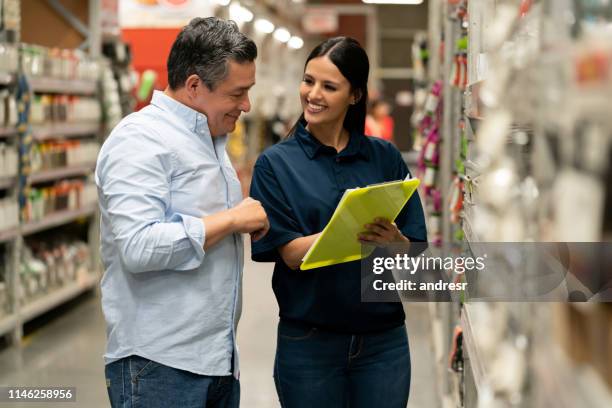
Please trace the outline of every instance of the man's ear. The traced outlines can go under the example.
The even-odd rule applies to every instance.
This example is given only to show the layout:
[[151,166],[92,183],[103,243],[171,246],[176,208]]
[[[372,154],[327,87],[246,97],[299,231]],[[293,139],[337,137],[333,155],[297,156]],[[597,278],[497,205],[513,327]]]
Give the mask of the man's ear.
[[188,94],[192,97],[196,97],[197,92],[199,87],[203,86],[202,82],[200,80],[199,76],[196,74],[192,74],[186,79],[185,84],[185,88]]

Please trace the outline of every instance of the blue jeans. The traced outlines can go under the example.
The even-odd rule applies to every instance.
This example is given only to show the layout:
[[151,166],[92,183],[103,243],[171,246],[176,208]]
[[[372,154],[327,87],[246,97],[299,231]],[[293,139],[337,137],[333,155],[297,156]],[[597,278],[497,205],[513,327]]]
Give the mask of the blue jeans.
[[110,401],[113,408],[167,408],[171,407],[192,408],[212,407],[219,408],[239,408],[240,390],[239,381],[232,376],[204,376],[166,366],[138,356],[130,356],[106,365],[105,370]]
[[319,329],[281,321],[278,327],[277,347],[274,371],[275,384],[282,408],[406,408],[410,388],[411,368],[409,347],[405,325],[379,333],[362,335],[339,334],[323,331]]

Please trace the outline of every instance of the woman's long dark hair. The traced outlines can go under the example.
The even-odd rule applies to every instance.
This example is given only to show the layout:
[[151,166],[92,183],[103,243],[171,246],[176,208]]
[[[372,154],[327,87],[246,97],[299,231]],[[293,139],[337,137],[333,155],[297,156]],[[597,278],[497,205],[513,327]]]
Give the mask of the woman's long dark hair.
[[[351,133],[356,132],[363,134],[365,129],[365,124],[368,95],[367,87],[369,72],[369,60],[366,53],[357,40],[349,37],[334,37],[323,42],[313,49],[305,62],[304,71],[309,61],[315,58],[327,56],[349,82],[351,86],[351,91],[360,98],[354,105],[350,105],[343,123],[343,127]],[[291,137],[294,133],[298,123],[307,124],[303,113],[289,132],[287,137]]]

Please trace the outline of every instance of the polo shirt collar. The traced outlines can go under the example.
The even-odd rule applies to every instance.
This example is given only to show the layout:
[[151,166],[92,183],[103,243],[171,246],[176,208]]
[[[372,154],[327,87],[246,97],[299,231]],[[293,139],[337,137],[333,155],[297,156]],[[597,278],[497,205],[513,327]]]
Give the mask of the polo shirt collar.
[[[335,152],[334,148],[324,145],[305,128],[305,122],[299,121],[295,131],[294,136],[298,141],[308,158],[312,160],[324,152]],[[351,132],[348,144],[345,149],[338,154],[339,157],[350,158],[352,157],[359,158],[369,161],[368,147],[365,138],[365,136],[356,132]]]

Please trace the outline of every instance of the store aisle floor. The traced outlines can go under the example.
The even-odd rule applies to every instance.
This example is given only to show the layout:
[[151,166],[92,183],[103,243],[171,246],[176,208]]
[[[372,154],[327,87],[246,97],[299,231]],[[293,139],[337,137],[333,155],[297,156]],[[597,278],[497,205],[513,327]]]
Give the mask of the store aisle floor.
[[[84,407],[91,408],[108,406],[103,372],[102,356],[105,340],[105,327],[98,296],[92,296],[84,299],[68,311],[26,338],[22,348],[13,347],[0,352],[0,385],[36,386],[77,386],[77,404],[65,404],[69,407]],[[249,408],[277,408],[278,404],[272,376],[275,342],[275,334],[278,310],[270,285],[272,270],[272,264],[257,264],[250,261],[248,252],[245,259],[243,311],[238,336],[241,359],[242,406]],[[412,393],[408,408],[435,408],[433,373],[433,361],[428,339],[429,335],[428,312],[425,304],[407,304],[408,323],[413,367]],[[23,407],[23,404],[0,404],[0,407]],[[55,408],[63,404],[53,404]]]

